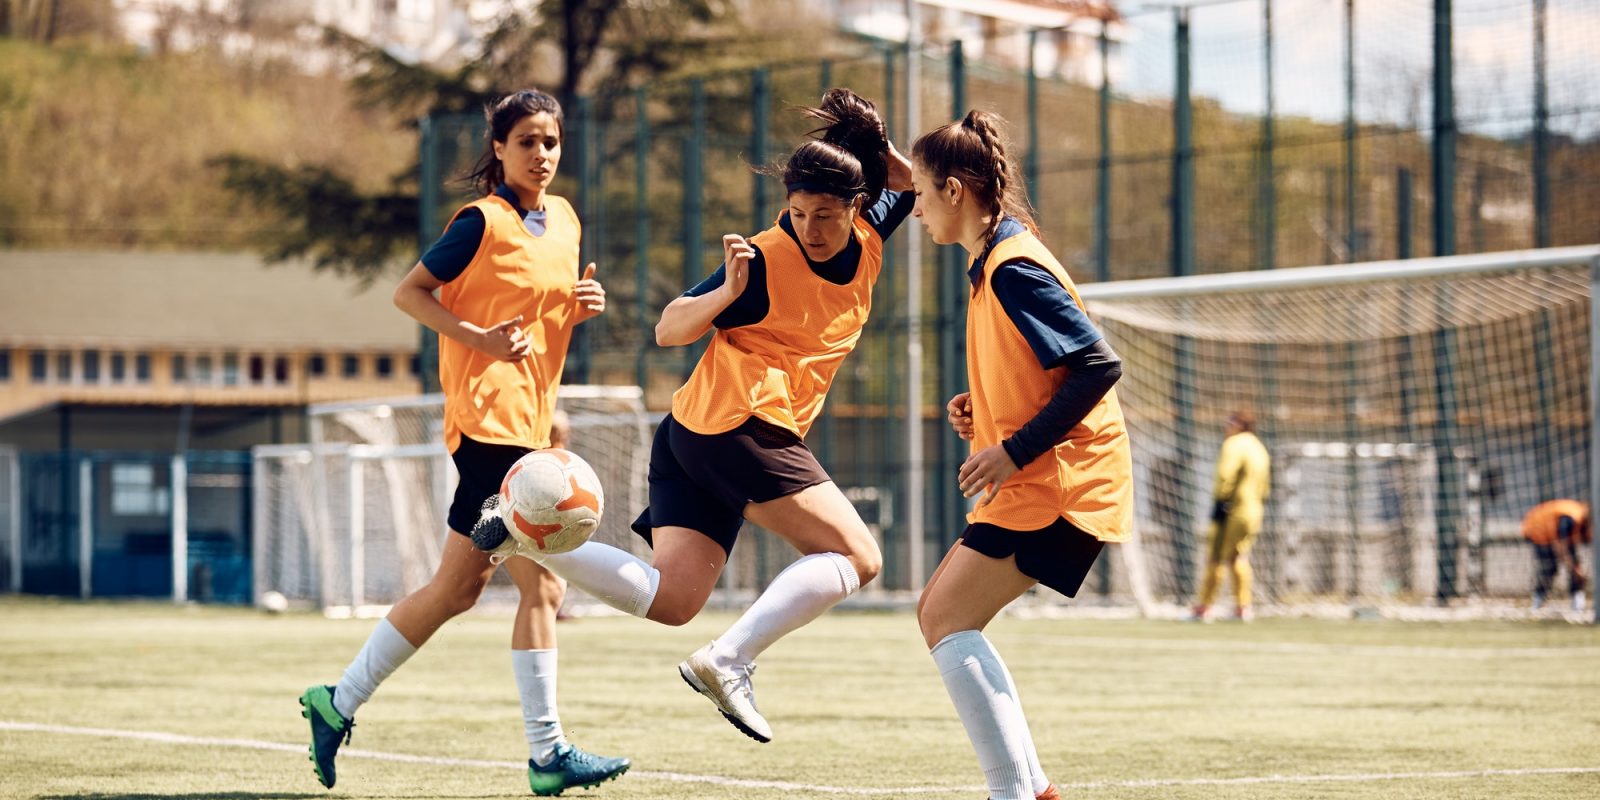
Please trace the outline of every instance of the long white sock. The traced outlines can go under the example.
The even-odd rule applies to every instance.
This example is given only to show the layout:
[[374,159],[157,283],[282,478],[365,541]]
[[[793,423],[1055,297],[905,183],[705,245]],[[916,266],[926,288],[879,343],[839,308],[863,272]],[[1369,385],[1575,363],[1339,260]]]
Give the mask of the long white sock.
[[569,552],[541,557],[538,562],[565,580],[612,607],[638,617],[645,618],[654,600],[660,581],[660,572],[648,563],[621,549],[597,542],[590,541]]
[[1020,705],[1010,687],[1003,661],[980,631],[969,630],[951,634],[936,644],[931,653],[983,770],[992,800],[1031,800],[1035,797],[1027,749],[1031,738]]
[[357,709],[368,700],[382,682],[418,650],[386,619],[379,622],[358,654],[346,669],[336,687],[333,700],[334,707],[347,719],[352,719]]
[[[1042,768],[1030,729],[1024,724],[1022,732],[1026,736],[1024,743],[1033,789],[1034,796],[1044,792],[1050,786],[1050,782]],[[1011,696],[1016,702],[1019,713],[1025,722],[1025,715],[1022,711],[1019,692],[1015,682],[1007,666],[1003,660],[999,660],[1000,668],[1005,679]]]
[[538,649],[534,650],[512,650],[511,655],[514,674],[520,696],[526,736],[530,747],[530,758],[543,765],[553,757],[555,746],[565,740],[556,705],[557,669],[557,649]]
[[739,619],[713,643],[712,654],[720,662],[719,666],[752,664],[757,656],[783,636],[813,620],[859,588],[859,577],[848,559],[838,553],[821,553],[803,557],[782,571]]

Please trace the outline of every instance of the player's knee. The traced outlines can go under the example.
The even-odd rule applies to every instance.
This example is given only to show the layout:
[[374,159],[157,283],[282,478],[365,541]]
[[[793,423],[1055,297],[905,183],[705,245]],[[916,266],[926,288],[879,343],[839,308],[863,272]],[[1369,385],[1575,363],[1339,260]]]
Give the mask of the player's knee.
[[647,615],[650,620],[669,626],[676,627],[683,626],[695,618],[699,610],[697,605],[659,597],[651,606]]
[[874,547],[870,552],[853,554],[848,557],[857,574],[858,581],[860,586],[865,586],[881,574],[883,565],[882,553]]
[[547,574],[547,576],[521,591],[520,603],[525,607],[532,608],[558,608],[564,600],[566,587],[564,582],[552,574]]
[[480,584],[465,584],[452,587],[442,593],[441,599],[441,605],[446,612],[452,616],[456,616],[472,609],[476,604],[482,593],[484,586]]

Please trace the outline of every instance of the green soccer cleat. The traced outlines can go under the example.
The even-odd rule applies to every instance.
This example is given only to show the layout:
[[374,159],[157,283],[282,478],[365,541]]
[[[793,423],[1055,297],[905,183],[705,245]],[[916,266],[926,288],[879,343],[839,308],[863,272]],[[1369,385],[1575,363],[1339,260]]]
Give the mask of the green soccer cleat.
[[334,686],[314,686],[307,689],[300,698],[303,716],[309,720],[311,733],[310,756],[319,780],[326,788],[332,788],[336,781],[334,760],[341,743],[349,743],[355,722],[342,716],[333,704]]
[[567,788],[575,787],[590,788],[617,777],[626,772],[632,766],[629,759],[598,756],[581,750],[563,741],[556,746],[552,760],[548,765],[540,766],[534,760],[529,760],[529,786],[534,795],[551,796],[559,795]]

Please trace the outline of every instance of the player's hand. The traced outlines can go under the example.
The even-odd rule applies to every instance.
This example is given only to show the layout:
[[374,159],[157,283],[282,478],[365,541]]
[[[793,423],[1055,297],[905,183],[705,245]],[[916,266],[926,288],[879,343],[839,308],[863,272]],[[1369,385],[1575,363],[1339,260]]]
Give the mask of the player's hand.
[[723,237],[725,280],[722,288],[730,303],[742,295],[748,283],[750,262],[755,256],[755,248],[743,237],[736,234],[728,234]]
[[971,454],[962,465],[958,473],[958,481],[964,497],[970,498],[982,491],[986,493],[977,506],[982,507],[994,498],[1004,481],[1020,470],[1001,445],[994,445]]
[[[912,169],[910,161],[896,149],[893,143],[889,142],[886,153],[887,171],[885,187],[892,191],[909,191],[913,189]],[[877,202],[875,197],[868,202]]]
[[971,441],[974,437],[971,400],[969,392],[962,392],[951,399],[947,405],[947,416],[952,427],[961,439]]
[[531,343],[521,326],[523,317],[519,315],[482,331],[479,345],[477,349],[501,361],[518,361],[526,357],[531,349]]
[[606,296],[603,286],[594,277],[597,266],[593,263],[589,263],[586,267],[582,277],[575,286],[575,294],[582,318],[588,318],[602,313],[606,307]]

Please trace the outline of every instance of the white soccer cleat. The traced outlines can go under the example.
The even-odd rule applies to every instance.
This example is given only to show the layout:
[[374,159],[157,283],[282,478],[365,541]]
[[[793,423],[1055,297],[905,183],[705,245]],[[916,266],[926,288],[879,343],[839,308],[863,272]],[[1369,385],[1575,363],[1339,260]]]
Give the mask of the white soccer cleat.
[[712,644],[707,644],[679,665],[680,675],[692,688],[712,701],[727,720],[743,733],[759,742],[765,743],[771,741],[772,733],[770,727],[756,707],[751,676],[755,668],[754,664],[724,668],[718,666],[711,652]]

